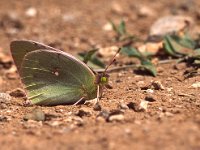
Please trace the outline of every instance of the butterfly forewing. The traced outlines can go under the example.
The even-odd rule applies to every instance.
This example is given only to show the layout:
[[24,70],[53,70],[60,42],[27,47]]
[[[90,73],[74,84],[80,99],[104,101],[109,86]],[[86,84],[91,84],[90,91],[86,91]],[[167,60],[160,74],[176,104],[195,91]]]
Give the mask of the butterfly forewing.
[[11,53],[12,51],[12,56],[16,65],[18,70],[20,69],[21,65],[22,62],[25,55],[30,52],[35,50],[42,49],[50,49],[54,51],[60,51],[51,47],[34,41],[26,40],[20,40],[18,41],[12,41],[10,45]]

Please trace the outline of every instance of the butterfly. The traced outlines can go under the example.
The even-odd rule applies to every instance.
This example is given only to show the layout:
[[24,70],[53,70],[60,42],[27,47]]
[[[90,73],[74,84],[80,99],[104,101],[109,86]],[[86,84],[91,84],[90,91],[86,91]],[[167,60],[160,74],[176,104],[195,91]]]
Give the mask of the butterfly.
[[17,40],[11,42],[10,47],[12,56],[18,71],[21,78],[22,83],[24,84],[24,88],[27,94],[28,100],[30,100],[32,104],[49,106],[53,105],[68,104],[72,104],[80,102],[82,100],[88,100],[97,98],[97,103],[101,94],[101,88],[108,83],[108,76],[105,71],[99,74],[95,72],[84,63],[78,59],[71,55],[58,49],[53,48],[49,46],[34,41],[28,40]]

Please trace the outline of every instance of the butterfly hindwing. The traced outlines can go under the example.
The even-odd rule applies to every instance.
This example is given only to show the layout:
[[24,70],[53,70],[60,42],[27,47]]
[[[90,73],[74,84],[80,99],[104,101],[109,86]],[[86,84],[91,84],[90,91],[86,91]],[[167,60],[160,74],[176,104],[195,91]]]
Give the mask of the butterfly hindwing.
[[92,99],[96,97],[96,93],[95,76],[88,66],[79,60],[72,56],[66,53],[61,51],[39,43],[32,41],[15,41],[11,43],[11,51],[15,62],[21,77],[23,83],[27,92],[28,97],[32,102],[33,104],[46,105],[70,104],[76,102],[82,98],[88,99]]

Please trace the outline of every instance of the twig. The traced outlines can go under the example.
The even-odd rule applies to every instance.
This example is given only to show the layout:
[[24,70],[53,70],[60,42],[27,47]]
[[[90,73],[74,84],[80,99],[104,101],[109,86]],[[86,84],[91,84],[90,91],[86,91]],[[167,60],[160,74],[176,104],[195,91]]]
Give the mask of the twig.
[[[115,67],[108,69],[107,72],[112,72],[121,70],[126,69],[133,68],[137,68],[141,66],[142,65],[133,64],[135,65],[129,65],[125,66]],[[104,72],[105,69],[94,69],[95,72]]]
[[[117,71],[122,70],[133,68],[137,68],[141,66],[142,65],[134,64],[133,65],[129,65],[116,67],[111,68],[106,71],[109,72],[113,72]],[[159,64],[165,64],[177,61],[179,59],[168,59],[166,60],[162,60],[157,63]],[[95,72],[103,72],[106,70],[104,69],[94,69]]]

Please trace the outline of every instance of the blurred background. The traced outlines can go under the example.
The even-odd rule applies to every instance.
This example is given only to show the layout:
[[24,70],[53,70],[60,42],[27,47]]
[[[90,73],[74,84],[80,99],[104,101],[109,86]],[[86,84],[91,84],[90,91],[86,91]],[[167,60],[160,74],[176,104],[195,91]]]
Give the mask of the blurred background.
[[138,36],[143,39],[147,38],[150,32],[151,26],[159,19],[165,16],[174,15],[178,15],[187,18],[192,26],[192,32],[198,34],[199,32],[200,13],[199,8],[200,2],[192,0],[168,0],[170,1],[162,0],[155,1],[145,0],[140,1],[134,0],[103,0],[99,1],[87,0],[62,0],[58,1],[54,0],[45,0],[41,1],[37,0],[32,0],[28,1],[24,0],[15,1],[7,0],[0,0],[0,37],[1,49],[8,51],[10,41],[16,39],[29,39],[39,41],[53,46],[59,48],[67,50],[85,50],[94,45],[102,46],[109,45],[113,34],[111,27],[109,25],[109,20],[117,24],[123,19],[126,23],[128,32]]

